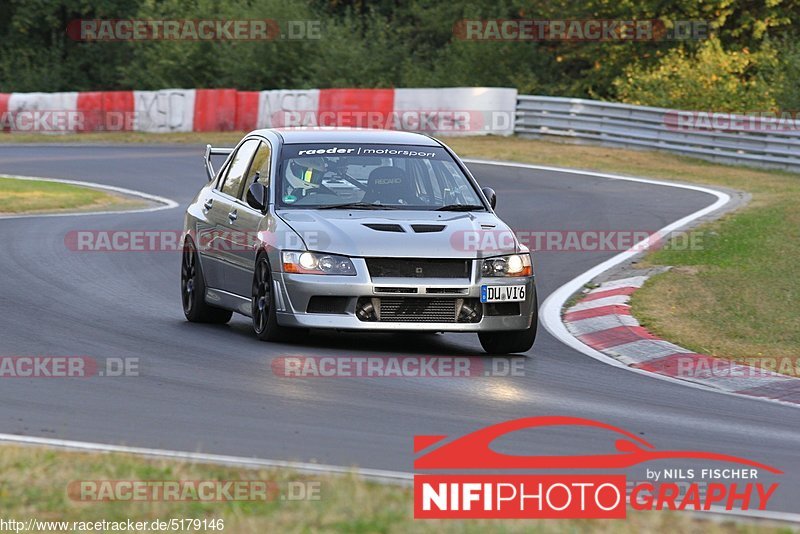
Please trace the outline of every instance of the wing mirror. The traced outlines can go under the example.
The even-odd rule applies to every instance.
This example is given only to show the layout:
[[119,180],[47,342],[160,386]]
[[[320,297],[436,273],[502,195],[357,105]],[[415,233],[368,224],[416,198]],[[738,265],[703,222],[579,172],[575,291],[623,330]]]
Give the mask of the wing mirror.
[[263,213],[265,213],[268,202],[268,188],[263,184],[256,182],[250,186],[246,195],[246,201],[249,206]]
[[496,205],[496,194],[493,189],[488,187],[482,188],[482,192],[486,198],[489,202],[492,209],[494,209]]

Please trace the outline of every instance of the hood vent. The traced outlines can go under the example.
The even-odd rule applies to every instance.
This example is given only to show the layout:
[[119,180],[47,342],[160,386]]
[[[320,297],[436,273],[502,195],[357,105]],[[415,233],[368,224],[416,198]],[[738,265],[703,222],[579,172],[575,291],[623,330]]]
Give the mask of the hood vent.
[[404,228],[398,224],[393,224],[371,223],[366,223],[362,226],[378,231],[389,232],[405,232]]
[[428,224],[412,224],[411,226],[413,230],[417,233],[428,233],[439,232],[444,231],[445,225]]

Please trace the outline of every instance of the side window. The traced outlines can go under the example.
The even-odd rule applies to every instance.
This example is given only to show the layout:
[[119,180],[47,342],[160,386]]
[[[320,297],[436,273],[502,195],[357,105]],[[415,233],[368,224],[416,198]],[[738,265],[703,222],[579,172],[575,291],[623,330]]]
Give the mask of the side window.
[[259,143],[255,138],[244,142],[234,155],[232,160],[228,167],[227,175],[221,189],[221,191],[235,198],[238,198],[247,170],[248,169],[254,153]]
[[265,142],[261,142],[258,147],[247,174],[245,185],[242,189],[239,198],[244,200],[249,188],[255,181],[257,174],[259,183],[269,186],[270,180],[271,150],[269,145]]
[[462,180],[458,180],[455,170],[445,162],[434,162],[433,167],[442,192],[443,202],[445,204],[456,202],[464,202],[464,192],[460,183]]
[[450,161],[436,161],[431,163],[441,187],[444,205],[454,202],[468,204],[481,204],[480,200],[471,184],[465,178],[456,164]]
[[435,204],[439,202],[439,197],[435,194],[436,192],[433,184],[436,178],[430,161],[426,159],[419,162],[421,167],[420,178],[421,186],[420,191],[429,204],[433,203]]
[[443,203],[442,192],[440,183],[439,178],[439,173],[436,172],[433,166],[430,161],[425,161],[429,170],[429,175],[432,177],[431,182],[431,188],[433,199],[435,204],[439,204]]
[[218,170],[217,176],[214,181],[214,189],[221,190],[222,185],[225,179],[229,166],[228,164],[229,162],[227,157],[226,159],[219,171]]

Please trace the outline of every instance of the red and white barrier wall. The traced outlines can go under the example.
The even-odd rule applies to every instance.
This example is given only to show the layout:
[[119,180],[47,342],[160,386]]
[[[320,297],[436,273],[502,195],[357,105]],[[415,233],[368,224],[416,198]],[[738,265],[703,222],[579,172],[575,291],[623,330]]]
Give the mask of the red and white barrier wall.
[[258,128],[304,126],[343,126],[393,129],[452,135],[513,134],[517,90],[505,88],[426,88],[422,89],[329,89],[242,91],[231,89],[167,89],[156,91],[125,91],[0,94],[0,130],[23,132],[137,131],[158,133],[171,132],[252,130]]

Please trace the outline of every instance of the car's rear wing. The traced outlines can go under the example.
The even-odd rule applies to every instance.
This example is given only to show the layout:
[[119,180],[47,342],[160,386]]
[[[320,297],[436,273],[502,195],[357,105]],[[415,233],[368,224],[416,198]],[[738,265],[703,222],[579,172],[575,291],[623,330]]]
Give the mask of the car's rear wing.
[[204,158],[209,181],[213,180],[216,176],[216,172],[212,165],[211,158],[216,155],[228,156],[233,152],[234,148],[229,148],[213,147],[207,143],[205,151]]

